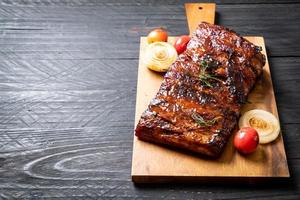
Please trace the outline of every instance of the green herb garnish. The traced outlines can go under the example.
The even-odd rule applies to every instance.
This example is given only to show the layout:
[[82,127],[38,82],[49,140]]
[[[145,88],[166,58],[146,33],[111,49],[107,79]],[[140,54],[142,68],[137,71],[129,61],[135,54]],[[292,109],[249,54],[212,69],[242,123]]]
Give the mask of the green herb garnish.
[[204,60],[201,61],[201,66],[202,68],[200,72],[199,77],[200,81],[205,84],[205,85],[209,87],[214,87],[210,84],[209,80],[212,79],[217,81],[221,81],[220,79],[216,78],[216,76],[209,74],[208,74],[206,70],[210,67],[206,61]]
[[199,114],[196,113],[192,114],[192,117],[199,126],[211,126],[215,124],[220,117],[216,117],[211,120],[204,120],[204,118]]

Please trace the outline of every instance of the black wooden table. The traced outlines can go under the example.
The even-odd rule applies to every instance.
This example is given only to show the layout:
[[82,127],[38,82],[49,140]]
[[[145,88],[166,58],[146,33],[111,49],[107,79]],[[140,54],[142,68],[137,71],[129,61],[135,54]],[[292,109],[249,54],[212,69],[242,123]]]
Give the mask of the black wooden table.
[[133,185],[130,176],[138,60],[139,38],[145,35],[153,28],[163,26],[168,30],[170,35],[179,35],[188,33],[184,7],[184,1],[170,0],[166,1],[126,0],[121,1],[109,0],[18,0],[2,0],[0,7],[0,199],[12,199],[19,198],[38,199],[55,197],[65,199],[238,199],[300,199],[300,89],[300,1],[278,0],[270,2],[265,0],[249,1],[238,0],[218,1],[216,23],[230,27],[243,35],[261,35],[265,37],[273,79],[291,176],[289,180],[258,185],[191,184]]

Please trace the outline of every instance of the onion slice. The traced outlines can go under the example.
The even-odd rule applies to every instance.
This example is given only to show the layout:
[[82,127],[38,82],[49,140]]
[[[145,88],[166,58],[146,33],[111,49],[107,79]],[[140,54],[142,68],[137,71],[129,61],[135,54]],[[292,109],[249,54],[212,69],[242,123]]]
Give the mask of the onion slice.
[[278,136],[280,132],[280,125],[278,120],[272,113],[262,110],[258,109],[254,109],[247,112],[242,115],[239,120],[239,126],[240,128],[247,127],[251,127],[257,130],[257,131],[259,135],[259,143],[262,144],[268,143],[274,141]]
[[152,43],[146,47],[145,53],[143,59],[144,64],[150,69],[159,72],[166,72],[172,64],[176,61],[177,57],[177,53],[174,47],[170,44],[166,42],[154,42],[156,43]]

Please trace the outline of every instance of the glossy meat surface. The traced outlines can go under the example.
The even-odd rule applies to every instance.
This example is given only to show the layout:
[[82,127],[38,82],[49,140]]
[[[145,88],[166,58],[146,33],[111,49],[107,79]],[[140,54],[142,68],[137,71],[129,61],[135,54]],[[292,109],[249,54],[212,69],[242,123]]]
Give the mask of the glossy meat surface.
[[231,134],[237,123],[239,117],[242,104],[246,102],[248,95],[262,71],[265,61],[264,55],[260,52],[261,48],[254,45],[230,30],[221,26],[213,25],[206,23],[201,23],[193,34],[186,51],[178,57],[177,61],[173,64],[165,75],[159,91],[155,97],[150,103],[147,109],[142,115],[136,128],[135,133],[139,139],[156,143],[187,149],[202,154],[213,157],[219,157],[229,139]]

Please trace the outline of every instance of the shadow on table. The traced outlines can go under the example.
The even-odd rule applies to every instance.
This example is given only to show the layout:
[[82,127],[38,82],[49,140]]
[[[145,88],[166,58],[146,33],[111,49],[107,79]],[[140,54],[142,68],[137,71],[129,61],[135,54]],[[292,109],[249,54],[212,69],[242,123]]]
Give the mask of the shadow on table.
[[234,181],[220,181],[218,182],[209,180],[209,181],[192,182],[188,182],[182,183],[184,182],[166,183],[135,183],[134,185],[137,190],[158,190],[175,189],[173,190],[180,189],[178,190],[184,189],[188,190],[199,189],[208,189],[215,190],[213,189],[231,190],[236,189],[243,190],[243,189],[247,190],[251,189],[268,191],[272,191],[281,190],[290,191],[297,190],[297,181],[293,178],[288,178],[284,179],[273,179],[254,181],[238,181],[240,180]]

